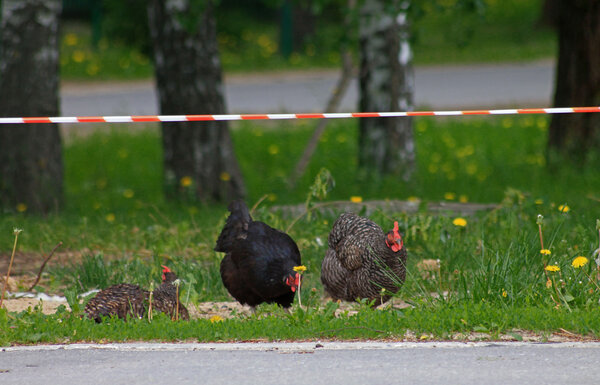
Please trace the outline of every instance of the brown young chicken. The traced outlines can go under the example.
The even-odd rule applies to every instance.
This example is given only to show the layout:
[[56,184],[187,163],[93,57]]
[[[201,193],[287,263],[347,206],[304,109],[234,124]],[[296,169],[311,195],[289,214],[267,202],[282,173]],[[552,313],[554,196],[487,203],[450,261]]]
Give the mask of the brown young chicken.
[[93,319],[97,322],[101,322],[103,317],[117,316],[117,317],[125,320],[128,316],[142,318],[147,308],[148,296],[148,291],[142,289],[137,285],[124,283],[122,284],[114,285],[100,291],[96,296],[89,300],[84,309],[84,313],[88,318]]
[[153,291],[152,303],[153,311],[157,311],[162,312],[168,315],[173,319],[189,320],[189,313],[186,307],[179,301],[179,291],[177,279],[177,275],[167,267],[163,265],[162,284]]
[[289,235],[273,228],[262,222],[253,220],[244,202],[240,201],[233,201],[229,206],[230,214],[217,240],[215,250],[226,253],[221,263],[220,270],[223,283],[231,295],[239,302],[254,307],[262,303],[276,303],[288,309],[293,302],[296,291],[300,283],[300,275],[294,270],[295,266],[301,265],[301,257],[297,245]]
[[350,301],[360,299],[375,300],[377,305],[387,301],[393,293],[397,292],[405,279],[405,265],[407,256],[398,227],[398,222],[394,222],[394,228],[386,234],[375,222],[352,213],[344,213],[335,222],[328,238],[328,249],[322,263],[321,280],[327,293],[335,299]]
[[[89,300],[84,309],[85,316],[98,322],[102,322],[102,317],[118,316],[117,317],[125,320],[128,316],[142,318],[148,311],[148,307],[150,292],[141,288],[137,285],[129,284],[119,284],[107,288],[101,291],[93,298]],[[152,302],[153,311],[166,313],[174,319],[176,315],[178,319],[189,320],[189,314],[184,305],[178,301],[178,290],[174,283],[178,277],[167,267],[163,265],[162,284],[153,291]],[[177,311],[177,303],[179,307]]]

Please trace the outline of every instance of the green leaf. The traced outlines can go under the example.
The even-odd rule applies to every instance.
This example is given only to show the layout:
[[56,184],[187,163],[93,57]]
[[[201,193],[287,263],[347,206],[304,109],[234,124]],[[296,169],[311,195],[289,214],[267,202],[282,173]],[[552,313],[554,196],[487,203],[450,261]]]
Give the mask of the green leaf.
[[508,334],[514,338],[515,340],[519,341],[523,341],[523,337],[519,334],[514,332],[509,332]]

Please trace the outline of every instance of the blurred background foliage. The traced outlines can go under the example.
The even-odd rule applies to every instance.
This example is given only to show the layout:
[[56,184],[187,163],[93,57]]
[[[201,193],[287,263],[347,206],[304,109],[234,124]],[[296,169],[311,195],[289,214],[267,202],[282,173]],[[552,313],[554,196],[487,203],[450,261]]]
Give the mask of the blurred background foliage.
[[[346,42],[355,56],[357,48],[355,32],[344,27],[343,19],[348,11],[347,1],[338,0],[315,0],[298,2],[279,0],[218,0],[216,10],[218,39],[224,71],[259,71],[316,68],[334,68],[341,66],[340,51]],[[416,64],[487,62],[532,60],[555,57],[556,52],[556,37],[554,32],[540,22],[543,0],[427,0],[414,2],[411,9],[412,37]],[[151,50],[146,15],[146,2],[141,0],[64,0],[61,62],[62,76],[67,79],[104,79],[143,78],[152,76]],[[356,20],[355,14],[351,14],[350,20]]]

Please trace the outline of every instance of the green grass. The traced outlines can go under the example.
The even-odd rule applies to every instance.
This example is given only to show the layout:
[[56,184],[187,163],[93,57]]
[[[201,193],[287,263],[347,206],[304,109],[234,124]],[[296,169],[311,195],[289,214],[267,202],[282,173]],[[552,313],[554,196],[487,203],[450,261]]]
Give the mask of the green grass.
[[[295,189],[288,188],[284,179],[293,168],[316,122],[241,123],[232,130],[235,149],[249,190],[249,205],[268,195],[253,216],[277,228],[287,229],[296,218],[284,218],[268,210],[271,205],[304,202],[316,174],[325,166],[336,181],[326,200],[348,200],[352,195],[370,199],[417,199],[428,201],[498,202],[498,209],[466,218],[466,227],[454,225],[454,214],[433,215],[423,210],[413,214],[376,212],[370,217],[385,228],[397,219],[409,253],[408,277],[398,297],[416,307],[402,312],[361,310],[358,317],[331,318],[325,310],[309,314],[297,313],[291,317],[281,314],[263,319],[234,319],[215,326],[203,321],[174,326],[171,334],[157,333],[154,325],[113,323],[99,327],[74,319],[67,322],[78,332],[67,341],[111,339],[188,339],[193,328],[203,331],[193,337],[201,340],[270,338],[274,339],[309,338],[332,335],[315,331],[344,329],[339,338],[382,338],[401,336],[407,329],[441,338],[459,332],[487,330],[496,334],[517,328],[544,332],[563,329],[594,336],[600,331],[595,321],[581,314],[596,314],[600,295],[592,253],[598,247],[597,210],[600,176],[592,166],[578,168],[566,162],[560,170],[550,171],[544,165],[547,119],[533,116],[501,117],[450,119],[419,118],[414,122],[419,164],[413,183],[405,183],[393,177],[378,179],[365,177],[356,167],[357,120],[332,121],[306,174]],[[183,278],[182,297],[194,302],[229,298],[222,285],[218,270],[221,255],[211,250],[227,215],[225,204],[208,206],[166,202],[162,195],[160,138],[155,126],[128,132],[125,127],[68,140],[64,149],[66,206],[63,212],[42,218],[24,213],[3,215],[0,219],[0,250],[7,254],[12,248],[12,228],[24,229],[19,238],[19,250],[46,254],[61,240],[64,249],[79,257],[68,263],[47,269],[46,281],[37,289],[70,295],[128,280],[146,287],[159,281],[161,264],[167,264]],[[300,220],[288,231],[299,245],[306,268],[302,303],[316,303],[323,293],[319,274],[328,232],[336,217],[318,213]],[[36,313],[0,315],[12,327],[0,340],[17,342],[60,341],[66,332],[56,326],[69,315],[44,316]],[[441,260],[434,277],[423,278],[416,265],[423,259]],[[542,213],[544,245],[552,254],[542,255],[536,219]],[[570,263],[579,255],[590,259],[584,267],[575,268]],[[560,272],[544,272],[544,265],[558,265]],[[569,205],[569,212],[560,212],[560,205]],[[438,293],[441,299],[435,299],[430,293]]]
[[415,45],[414,45],[415,61],[418,64],[497,62],[526,61],[555,57],[557,51],[556,34],[547,26],[542,25],[540,16],[543,1],[534,0],[530,1],[514,0],[502,1],[488,0],[484,2],[487,6],[483,13],[465,13],[453,8],[431,12],[414,23]]
[[[486,0],[486,12],[482,14],[455,11],[453,7],[433,10],[428,8],[423,17],[413,20],[414,43],[413,48],[415,63],[419,65],[435,64],[528,61],[556,57],[556,33],[539,23],[542,0],[516,0],[504,1]],[[218,39],[223,68],[226,72],[288,70],[314,68],[335,68],[340,66],[340,47],[342,36],[349,37],[341,29],[341,23],[333,21],[329,13],[317,21],[317,33],[306,41],[302,49],[285,59],[279,52],[279,36],[278,23],[229,10],[220,14]],[[122,43],[102,38],[96,47],[92,46],[90,27],[85,24],[66,22],[63,27],[61,42],[61,77],[68,80],[91,79],[120,79],[149,78],[153,72],[151,60],[141,50],[129,47]],[[352,47],[355,55],[356,47]]]
[[452,339],[467,339],[474,330],[480,333],[479,339],[497,339],[502,335],[507,335],[516,340],[523,340],[525,330],[537,330],[543,341],[555,331],[562,329],[579,334],[599,338],[600,322],[600,311],[596,308],[569,312],[563,309],[532,307],[501,308],[484,304],[468,306],[441,306],[434,308],[395,310],[375,310],[363,307],[355,315],[343,314],[334,317],[335,303],[325,307],[307,312],[299,309],[290,314],[274,309],[249,317],[236,317],[218,322],[203,320],[173,322],[163,315],[155,316],[152,322],[145,320],[113,320],[99,324],[89,320],[83,320],[62,309],[54,315],[47,316],[35,310],[12,315],[0,308],[0,345],[14,344],[59,343],[156,340],[182,342],[236,341],[279,340],[410,339],[429,340]]

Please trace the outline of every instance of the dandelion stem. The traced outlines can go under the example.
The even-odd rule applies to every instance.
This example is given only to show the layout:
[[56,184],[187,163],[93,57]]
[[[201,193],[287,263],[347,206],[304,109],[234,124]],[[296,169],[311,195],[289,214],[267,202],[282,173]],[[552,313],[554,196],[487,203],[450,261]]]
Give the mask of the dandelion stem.
[[600,290],[600,287],[597,282],[594,281],[591,276],[587,274],[588,273],[582,270],[583,273],[594,286],[596,286],[597,289]]
[[178,320],[179,310],[179,285],[176,285],[176,303],[175,318],[176,322]]
[[298,299],[299,307],[302,308],[301,299],[301,285],[302,279],[300,279],[298,285],[297,292],[298,290]]
[[596,278],[597,281],[600,281],[600,265],[597,261],[600,260],[600,220],[597,220],[597,225],[596,225],[598,232],[598,245],[596,261],[596,266],[597,271]]
[[153,285],[151,282],[151,289],[149,293],[149,301],[148,314],[148,318],[149,322],[151,322],[153,317],[152,316],[152,311],[153,293]]
[[2,308],[4,298],[8,283],[8,281],[10,274],[15,254],[17,245],[18,237],[19,233],[23,230],[17,229],[14,230],[15,239],[11,256],[3,288],[0,298],[0,308]]

